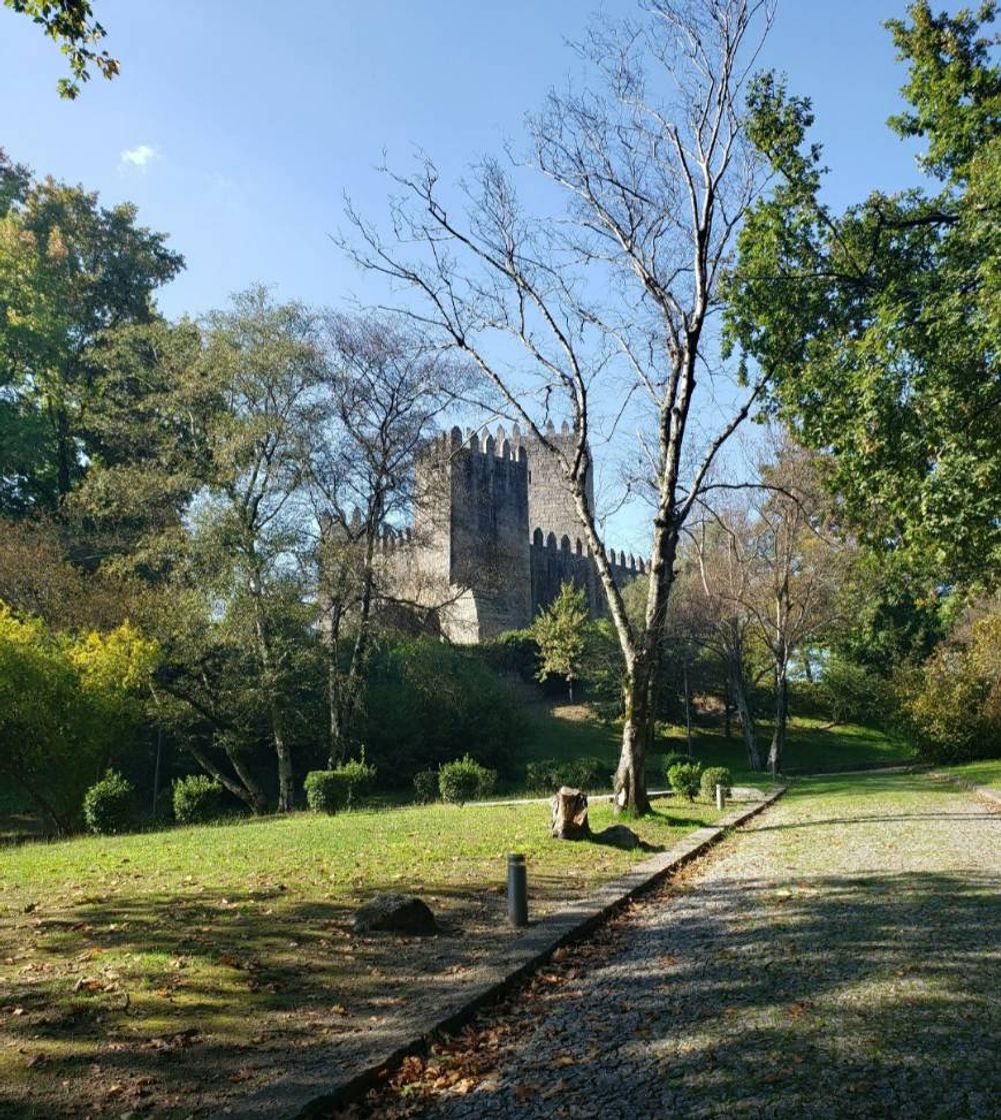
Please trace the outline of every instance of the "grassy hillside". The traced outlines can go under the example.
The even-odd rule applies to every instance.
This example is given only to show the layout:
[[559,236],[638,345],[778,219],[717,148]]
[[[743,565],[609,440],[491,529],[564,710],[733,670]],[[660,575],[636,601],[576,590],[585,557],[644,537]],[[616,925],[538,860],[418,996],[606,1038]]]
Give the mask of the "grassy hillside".
[[[914,753],[908,745],[878,730],[849,724],[829,725],[818,719],[794,717],[790,722],[784,769],[788,773],[902,764],[914,761]],[[601,724],[583,707],[534,705],[531,709],[531,726],[525,749],[527,759],[554,758],[562,761],[588,755],[605,759],[613,770],[618,758],[621,732],[618,725]],[[698,727],[693,730],[693,753],[696,760],[706,765],[724,765],[730,768],[736,780],[744,783],[761,782],[762,775],[748,770],[743,744],[736,729],[732,738],[726,740],[721,729]],[[687,750],[684,728],[671,726],[657,744],[657,755]],[[664,781],[659,758],[655,758],[647,776],[652,787],[662,786]],[[763,722],[758,728],[764,754],[770,737],[770,726]]]

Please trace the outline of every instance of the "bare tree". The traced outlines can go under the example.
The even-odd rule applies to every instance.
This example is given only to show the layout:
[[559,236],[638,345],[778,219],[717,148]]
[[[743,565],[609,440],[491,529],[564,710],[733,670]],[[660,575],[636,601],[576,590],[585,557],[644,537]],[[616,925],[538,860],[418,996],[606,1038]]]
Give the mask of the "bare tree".
[[[562,204],[556,214],[531,221],[520,207],[511,178],[492,160],[480,165],[456,212],[444,202],[435,165],[427,159],[413,176],[393,176],[401,195],[393,202],[394,237],[388,238],[349,208],[356,234],[342,243],[357,261],[420,297],[403,303],[415,322],[469,356],[504,413],[517,420],[559,461],[608,600],[624,662],[625,714],[621,755],[615,779],[618,807],[647,811],[645,760],[655,714],[655,691],[679,536],[716,455],[753,406],[760,384],[729,406],[720,401],[714,435],[693,421],[696,388],[714,346],[706,327],[717,306],[717,290],[737,228],[758,187],[758,164],[744,136],[743,92],[772,13],[766,0],[649,0],[638,23],[598,28],[579,49],[597,77],[593,90],[551,94],[545,111],[531,122],[533,166],[552,183]],[[631,623],[606,553],[601,526],[588,498],[592,436],[611,428],[634,409],[653,507],[647,605],[641,623]],[[571,421],[574,440],[566,451],[546,434],[551,413]]]
[[751,703],[746,661],[749,634],[756,618],[751,602],[756,582],[756,556],[754,548],[754,532],[746,505],[734,502],[711,511],[691,528],[690,536],[697,561],[703,610],[703,643],[720,658],[724,668],[729,701],[735,705],[740,722],[750,768],[757,771],[763,768]]
[[839,616],[840,591],[850,561],[851,543],[838,536],[834,506],[822,483],[816,454],[796,444],[789,435],[778,436],[772,460],[761,468],[762,484],[751,513],[755,521],[756,583],[748,600],[761,636],[771,656],[775,698],[773,733],[768,756],[768,766],[773,772],[780,769],[786,741],[789,667],[793,655],[835,625]]
[[[438,418],[460,390],[464,377],[463,364],[451,353],[434,346],[408,322],[378,314],[365,317],[330,315],[327,320],[325,369],[320,394],[324,415],[315,431],[310,474],[320,524],[319,591],[320,620],[328,652],[330,767],[343,762],[350,748],[371,645],[374,609],[391,601],[425,609],[436,598],[414,582],[421,578],[420,566],[414,562],[426,524],[408,532],[403,542],[403,526],[412,522],[416,505],[432,517],[436,507],[435,476],[417,470],[417,460],[437,427]],[[394,537],[407,547],[394,548]]]

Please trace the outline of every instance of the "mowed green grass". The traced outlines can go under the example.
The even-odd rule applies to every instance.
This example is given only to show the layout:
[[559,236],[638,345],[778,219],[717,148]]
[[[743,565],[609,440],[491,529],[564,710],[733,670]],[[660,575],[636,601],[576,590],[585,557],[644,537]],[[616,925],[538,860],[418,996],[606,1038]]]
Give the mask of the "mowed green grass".
[[989,760],[981,760],[965,764],[940,768],[943,772],[973,783],[1001,790],[1001,759],[993,759]]
[[[311,814],[136,835],[29,844],[5,850],[0,861],[0,1116],[37,1117],[110,1114],[155,1104],[157,1116],[185,1116],[253,1088],[308,1049],[379,1028],[395,1007],[440,997],[479,959],[501,951],[512,935],[505,922],[504,884],[508,852],[527,854],[533,917],[587,894],[595,884],[623,871],[642,855],[588,843],[559,843],[548,838],[548,806],[533,804],[501,807],[440,805],[322,817]],[[443,922],[443,937],[416,940],[354,935],[349,922],[357,905],[378,891],[418,892]],[[714,806],[659,801],[656,814],[632,824],[646,842],[663,847],[717,816]],[[611,822],[610,807],[595,803],[590,814],[596,831]]]

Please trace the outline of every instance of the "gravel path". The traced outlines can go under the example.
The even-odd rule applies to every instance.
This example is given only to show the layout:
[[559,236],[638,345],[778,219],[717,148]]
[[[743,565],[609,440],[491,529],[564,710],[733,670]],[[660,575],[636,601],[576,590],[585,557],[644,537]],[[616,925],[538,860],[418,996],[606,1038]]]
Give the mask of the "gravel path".
[[422,1115],[451,1120],[545,1117],[655,1118],[722,1117],[788,1118],[881,1117],[956,1120],[1001,1114],[1001,815],[967,793],[917,775],[804,780],[770,811],[700,864],[685,879],[634,906],[596,944],[585,946],[504,1006],[485,1016],[457,1042],[397,1080],[397,1093],[383,1093],[354,1115]]

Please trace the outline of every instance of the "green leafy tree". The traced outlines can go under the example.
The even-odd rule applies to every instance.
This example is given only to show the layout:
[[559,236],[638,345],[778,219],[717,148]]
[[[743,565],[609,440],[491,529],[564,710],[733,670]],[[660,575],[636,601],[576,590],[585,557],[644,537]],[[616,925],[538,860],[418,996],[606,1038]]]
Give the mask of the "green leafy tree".
[[772,378],[774,408],[807,444],[833,452],[833,485],[864,540],[877,549],[891,551],[938,580],[995,579],[1001,570],[1001,422],[1001,375],[997,343],[1001,322],[1001,82],[995,39],[986,33],[996,14],[995,3],[982,3],[977,12],[934,15],[926,0],[919,0],[889,26],[900,58],[908,65],[907,110],[889,121],[896,134],[925,142],[922,163],[934,185],[890,194],[876,192],[839,214],[823,203],[821,150],[807,139],[814,118],[809,100],[792,96],[772,75],[760,78],[752,91],[753,139],[778,177],[772,194],[753,208],[739,238],[739,257],[728,288],[727,328],[730,340]]
[[570,703],[574,701],[574,682],[581,677],[588,648],[591,624],[586,592],[571,581],[565,581],[553,602],[537,616],[530,630],[539,648],[538,680],[544,681],[554,675],[566,679]]
[[89,80],[91,66],[108,80],[117,75],[120,69],[119,61],[97,46],[106,35],[105,28],[93,18],[92,7],[88,0],[3,0],[5,6],[17,13],[25,14],[42,27],[46,35],[60,45],[61,52],[67,57],[72,77],[60,79],[57,85],[60,96],[72,100],[79,95],[81,84]]
[[[155,289],[173,278],[184,264],[181,257],[166,247],[165,236],[137,225],[137,208],[127,203],[102,208],[96,194],[49,179],[36,183],[6,162],[0,214],[0,422],[0,511],[16,513],[31,508],[57,509],[80,481],[94,457],[115,457],[104,432],[92,426],[105,387],[100,352],[109,332],[134,324],[149,325],[158,319],[152,299]],[[132,391],[141,397],[142,383],[136,382]]]
[[0,602],[0,771],[29,795],[59,832],[70,831],[80,816],[83,793],[98,772],[129,750],[142,714],[141,701],[160,654],[156,645],[127,622],[106,634],[91,632],[75,637],[53,633],[38,619],[20,619]]

